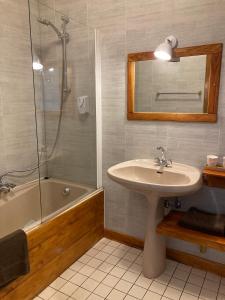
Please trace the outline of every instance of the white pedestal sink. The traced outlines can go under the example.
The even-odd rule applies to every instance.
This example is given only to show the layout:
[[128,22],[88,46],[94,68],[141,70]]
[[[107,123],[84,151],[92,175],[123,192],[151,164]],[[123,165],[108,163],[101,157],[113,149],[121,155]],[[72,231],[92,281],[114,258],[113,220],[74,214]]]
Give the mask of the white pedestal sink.
[[171,167],[166,167],[163,169],[163,173],[157,173],[159,167],[152,159],[141,159],[124,162],[116,165],[108,169],[108,174],[111,179],[131,190],[139,192],[145,195],[148,200],[149,208],[144,250],[144,259],[143,272],[146,277],[150,278],[154,278],[160,275],[164,271],[166,262],[166,251],[165,238],[156,233],[156,228],[158,224],[163,218],[163,201],[159,201],[161,197],[171,197],[184,195],[198,190],[201,186],[201,172],[196,168],[183,164],[173,163]]

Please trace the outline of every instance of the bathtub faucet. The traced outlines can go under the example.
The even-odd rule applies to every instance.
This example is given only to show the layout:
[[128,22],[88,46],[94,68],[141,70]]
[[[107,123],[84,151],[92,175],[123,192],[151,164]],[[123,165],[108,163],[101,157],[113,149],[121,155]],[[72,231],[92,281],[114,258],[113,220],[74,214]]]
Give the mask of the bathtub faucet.
[[16,185],[12,183],[6,182],[3,181],[3,177],[0,177],[0,193],[3,192],[3,193],[7,193],[11,191],[11,189],[12,189],[16,187]]

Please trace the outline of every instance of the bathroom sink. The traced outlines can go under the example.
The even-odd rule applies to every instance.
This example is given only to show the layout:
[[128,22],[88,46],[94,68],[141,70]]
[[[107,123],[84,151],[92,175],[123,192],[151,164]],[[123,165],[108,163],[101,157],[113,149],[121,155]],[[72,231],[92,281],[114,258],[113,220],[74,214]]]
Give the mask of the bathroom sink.
[[113,180],[130,189],[145,193],[145,191],[153,191],[157,192],[161,196],[174,196],[183,195],[194,191],[199,189],[201,185],[201,175],[200,171],[196,168],[183,164],[173,163],[171,167],[164,168],[162,173],[158,173],[159,167],[153,160],[149,159],[139,159],[125,162],[118,164],[108,169],[108,174]]
[[140,193],[144,194],[148,201],[148,216],[146,233],[145,237],[143,271],[144,275],[149,278],[154,278],[159,276],[165,270],[166,262],[166,247],[165,238],[157,234],[156,231],[157,226],[164,216],[164,210],[163,201],[161,201],[161,197],[169,197],[180,196],[197,191],[201,186],[201,172],[196,168],[188,165],[176,163],[169,164],[164,155],[160,163],[165,163],[165,166],[161,167],[151,159],[142,159],[127,161],[116,165],[109,168],[107,173],[111,179],[129,189]]

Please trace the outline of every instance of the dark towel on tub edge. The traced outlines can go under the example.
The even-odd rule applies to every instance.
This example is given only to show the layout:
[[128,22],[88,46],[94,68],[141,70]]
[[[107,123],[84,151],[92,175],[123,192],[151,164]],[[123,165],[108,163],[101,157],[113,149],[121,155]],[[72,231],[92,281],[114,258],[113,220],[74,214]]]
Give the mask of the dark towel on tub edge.
[[28,247],[26,233],[22,230],[16,230],[16,231],[0,239],[0,287],[2,287],[19,277],[19,276],[27,274],[30,270],[29,261]]
[[180,220],[178,223],[181,226],[190,229],[213,235],[221,236],[225,236],[225,215],[219,214],[214,214],[203,211],[198,209],[194,207],[191,207],[184,215]]

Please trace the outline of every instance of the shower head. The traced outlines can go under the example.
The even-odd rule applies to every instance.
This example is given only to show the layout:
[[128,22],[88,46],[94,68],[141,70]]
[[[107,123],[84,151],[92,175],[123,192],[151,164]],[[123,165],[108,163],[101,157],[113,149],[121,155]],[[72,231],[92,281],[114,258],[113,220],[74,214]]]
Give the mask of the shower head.
[[38,22],[44,25],[52,27],[52,28],[56,33],[57,34],[59,39],[62,39],[63,37],[62,33],[60,31],[52,22],[47,19],[46,19],[39,17],[37,20]]
[[50,25],[50,21],[46,19],[40,17],[37,19],[39,23],[49,26]]

